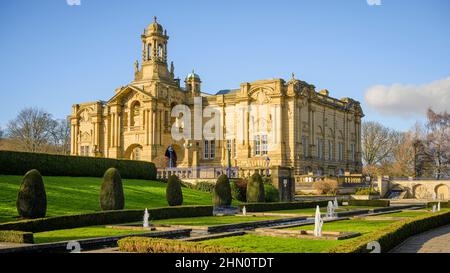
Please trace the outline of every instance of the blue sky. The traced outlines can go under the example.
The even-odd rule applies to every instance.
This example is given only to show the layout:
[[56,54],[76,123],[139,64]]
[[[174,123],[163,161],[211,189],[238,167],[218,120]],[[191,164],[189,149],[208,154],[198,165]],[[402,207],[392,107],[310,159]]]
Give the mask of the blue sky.
[[[131,81],[134,69],[133,62],[141,57],[140,34],[156,15],[170,37],[168,58],[174,61],[176,76],[182,78],[193,69],[202,77],[204,91],[213,93],[221,89],[238,88],[240,83],[273,77],[289,79],[292,72],[299,78],[315,85],[318,90],[327,88],[334,98],[351,97],[360,101],[366,114],[365,120],[377,120],[386,125],[402,130],[410,128],[421,115],[425,104],[450,110],[450,74],[450,0],[381,0],[381,6],[369,6],[366,0],[254,1],[240,1],[236,0],[218,1],[81,0],[81,6],[69,6],[65,0],[6,0],[0,2],[0,81],[2,88],[0,92],[0,126],[4,127],[24,107],[35,106],[45,109],[60,119],[70,114],[71,105],[75,103],[109,99],[114,93],[114,89]],[[395,94],[406,94],[404,99],[395,98]],[[428,101],[419,99],[422,94]],[[379,106],[386,99],[389,103]],[[437,93],[428,91],[438,89]]]

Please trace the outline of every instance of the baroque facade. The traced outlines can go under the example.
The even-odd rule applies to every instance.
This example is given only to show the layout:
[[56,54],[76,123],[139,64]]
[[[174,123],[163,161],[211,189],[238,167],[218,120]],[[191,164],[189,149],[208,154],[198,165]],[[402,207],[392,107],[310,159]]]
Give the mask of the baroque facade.
[[[168,64],[168,34],[155,19],[141,35],[142,45],[142,62],[135,62],[135,79],[129,84],[116,89],[114,96],[108,100],[73,105],[71,116],[71,155],[77,155],[152,161],[159,167],[168,167],[167,149],[170,145],[175,149],[177,167],[226,166],[230,165],[244,169],[253,169],[279,166],[290,169],[293,174],[342,175],[346,172],[361,173],[361,119],[364,115],[358,101],[348,98],[338,99],[332,98],[327,90],[316,91],[314,86],[292,76],[291,80],[273,79],[242,83],[238,89],[222,90],[213,95],[202,92],[200,77],[193,72],[186,76],[183,87],[180,79],[175,78],[173,63]],[[189,125],[194,133],[207,124],[211,117],[218,118],[219,122],[213,131],[218,138],[207,141],[202,133],[191,139],[174,139],[172,132],[175,123],[179,132],[186,133]],[[185,105],[193,112],[200,112],[200,119],[195,119],[198,115],[192,114],[190,122],[180,121],[189,117],[182,115],[174,115],[172,111],[176,105]],[[217,111],[209,117],[205,112],[208,107]]]

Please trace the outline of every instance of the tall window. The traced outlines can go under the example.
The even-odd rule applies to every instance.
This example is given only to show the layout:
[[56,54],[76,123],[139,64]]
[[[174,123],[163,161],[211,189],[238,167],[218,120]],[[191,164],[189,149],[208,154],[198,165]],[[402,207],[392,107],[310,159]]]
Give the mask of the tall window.
[[268,153],[268,142],[267,135],[256,135],[255,138],[254,142],[255,146],[255,155],[267,155]]
[[261,135],[261,149],[262,155],[267,155],[268,153],[268,146],[267,135]]
[[81,156],[89,156],[90,148],[89,146],[81,146],[80,149]]
[[332,161],[334,158],[334,146],[332,141],[330,140],[328,140],[328,160]]
[[204,143],[204,159],[209,159],[209,141],[205,140]]
[[323,159],[324,151],[324,140],[322,139],[317,139],[317,156],[319,159]]
[[213,140],[211,141],[210,142],[210,159],[214,159],[215,157],[215,141]]
[[213,140],[210,141],[206,140],[204,142],[204,159],[214,159],[215,157],[215,141]]
[[308,138],[307,136],[303,136],[302,139],[303,153],[304,157],[308,157],[308,146],[309,146],[308,142]]
[[339,144],[338,142],[338,159],[339,161],[343,161],[344,159],[344,152],[343,154],[344,149],[344,145],[341,141]]
[[151,44],[148,44],[147,47],[147,60],[151,60],[152,52],[152,48]]
[[355,155],[355,145],[353,142],[351,145],[350,143],[350,147],[351,159],[353,161],[355,161],[356,156]]
[[236,158],[236,150],[237,152],[236,147],[236,139],[233,139],[233,157]]

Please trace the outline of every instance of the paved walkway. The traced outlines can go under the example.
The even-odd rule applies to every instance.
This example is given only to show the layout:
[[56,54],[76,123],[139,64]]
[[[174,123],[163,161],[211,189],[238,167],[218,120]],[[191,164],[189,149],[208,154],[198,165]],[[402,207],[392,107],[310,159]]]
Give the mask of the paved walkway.
[[450,253],[450,224],[442,227],[423,233],[413,236],[409,238],[404,242],[392,250],[391,252],[396,253]]

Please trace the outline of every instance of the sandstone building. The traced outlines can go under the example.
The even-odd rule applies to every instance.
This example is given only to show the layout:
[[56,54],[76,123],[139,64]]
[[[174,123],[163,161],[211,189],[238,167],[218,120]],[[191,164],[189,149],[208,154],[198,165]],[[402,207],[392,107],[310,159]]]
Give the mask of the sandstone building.
[[[364,115],[358,101],[348,98],[338,99],[332,98],[327,90],[316,91],[314,86],[292,76],[291,80],[273,79],[242,83],[237,89],[222,90],[213,95],[202,92],[200,76],[193,72],[186,76],[183,83],[175,76],[173,63],[168,64],[168,45],[169,35],[155,19],[141,35],[142,45],[142,57],[141,64],[135,63],[135,79],[129,84],[116,89],[114,95],[107,101],[73,104],[71,115],[71,155],[90,156],[152,161],[160,168],[168,166],[167,150],[170,145],[175,149],[177,167],[228,166],[229,162],[234,167],[244,170],[271,168],[279,167],[289,170],[290,175],[314,174],[323,175],[341,175],[345,172],[361,173],[361,119]],[[219,139],[208,140],[204,138],[175,140],[171,133],[173,124],[178,122],[180,117],[172,117],[172,108],[177,105],[186,105],[194,112],[194,101],[200,102],[201,110],[212,107],[220,112],[220,129]],[[209,122],[204,112],[200,122],[191,121],[192,130]]]

